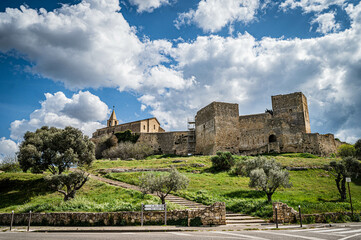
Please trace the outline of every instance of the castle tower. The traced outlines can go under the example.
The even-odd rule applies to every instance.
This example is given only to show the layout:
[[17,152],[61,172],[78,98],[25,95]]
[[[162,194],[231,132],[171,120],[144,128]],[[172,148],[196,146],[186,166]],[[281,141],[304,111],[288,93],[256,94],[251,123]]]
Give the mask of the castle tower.
[[280,118],[285,120],[289,124],[293,131],[303,133],[311,133],[309,116],[307,100],[305,95],[301,92],[294,93],[283,95],[272,96],[272,100],[273,116],[275,118]]
[[217,151],[229,151],[233,153],[238,152],[239,144],[239,121],[238,123],[239,115],[238,104],[225,103],[221,102],[212,102],[212,103],[198,111],[195,120],[196,146],[196,153],[208,155],[216,154]]
[[119,124],[119,122],[116,117],[114,107],[113,105],[113,110],[111,115],[108,121],[107,122],[107,127],[110,127],[115,126]]

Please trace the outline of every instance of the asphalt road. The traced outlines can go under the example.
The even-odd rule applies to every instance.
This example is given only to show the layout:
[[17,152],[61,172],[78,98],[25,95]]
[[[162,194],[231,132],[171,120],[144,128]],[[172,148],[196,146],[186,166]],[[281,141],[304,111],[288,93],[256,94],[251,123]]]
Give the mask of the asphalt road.
[[33,240],[53,239],[58,240],[69,239],[76,240],[84,239],[89,240],[98,239],[111,240],[115,239],[120,240],[127,239],[131,240],[152,239],[166,240],[169,239],[175,240],[194,239],[232,239],[255,240],[279,240],[277,239],[297,240],[361,240],[361,224],[352,224],[342,227],[339,226],[327,228],[301,229],[297,230],[274,230],[252,231],[216,231],[182,232],[155,232],[147,233],[143,232],[129,233],[48,233],[26,232],[6,232],[0,233],[0,239],[13,239],[22,240],[20,239]]

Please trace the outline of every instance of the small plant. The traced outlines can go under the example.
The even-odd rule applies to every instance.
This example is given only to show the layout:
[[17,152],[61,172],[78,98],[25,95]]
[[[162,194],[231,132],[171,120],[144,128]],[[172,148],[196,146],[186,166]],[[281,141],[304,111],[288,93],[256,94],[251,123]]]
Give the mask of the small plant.
[[214,156],[211,158],[212,164],[212,168],[216,171],[227,171],[231,169],[235,162],[235,159],[233,155],[229,152],[222,152],[220,151],[216,153],[216,156]]

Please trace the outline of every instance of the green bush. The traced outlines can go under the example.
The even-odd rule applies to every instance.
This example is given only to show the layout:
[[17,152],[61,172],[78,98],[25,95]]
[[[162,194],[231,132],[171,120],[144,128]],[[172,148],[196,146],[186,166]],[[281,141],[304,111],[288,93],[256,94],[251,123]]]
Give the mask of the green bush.
[[200,217],[196,217],[190,220],[190,226],[201,226],[202,224],[201,218]]
[[342,144],[338,149],[338,155],[343,158],[344,157],[354,157],[356,154],[356,150],[354,146],[352,145],[346,144]]
[[20,172],[21,170],[19,163],[16,158],[17,157],[13,157],[7,156],[0,163],[0,170],[6,172]]
[[125,142],[129,142],[136,143],[138,139],[140,136],[140,134],[134,133],[133,134],[131,130],[125,130],[127,131],[119,132],[118,132],[114,134],[117,138],[118,139],[118,143]]
[[245,165],[244,161],[240,160],[238,162],[237,160],[233,167],[231,171],[231,173],[232,175],[241,176],[245,174],[244,169],[244,163]]
[[233,155],[229,152],[220,152],[220,151],[216,153],[216,156],[214,156],[211,158],[213,171],[214,170],[217,171],[226,171],[230,169],[234,165],[235,161],[235,159]]
[[302,221],[306,224],[316,223],[315,222],[315,216],[308,216]]
[[149,146],[145,144],[137,143],[125,142],[121,142],[116,146],[109,149],[104,150],[102,154],[103,158],[119,158],[125,160],[131,158],[139,159],[143,159],[153,153],[153,149]]
[[359,139],[359,141],[358,139],[354,145],[356,157],[360,160],[361,160],[361,139]]
[[351,216],[351,221],[354,222],[360,222],[361,220],[360,214],[353,214],[352,218]]

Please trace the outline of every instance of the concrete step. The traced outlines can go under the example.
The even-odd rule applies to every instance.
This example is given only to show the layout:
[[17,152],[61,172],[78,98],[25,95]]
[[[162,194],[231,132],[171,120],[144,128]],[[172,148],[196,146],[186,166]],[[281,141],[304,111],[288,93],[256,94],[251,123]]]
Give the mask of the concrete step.
[[253,220],[260,219],[260,218],[249,216],[234,216],[230,217],[226,216],[226,219],[229,220]]
[[244,224],[259,223],[266,223],[266,221],[261,219],[247,220],[230,220],[226,219],[226,223],[227,225],[230,224]]
[[232,213],[226,213],[226,217],[240,216],[249,216],[245,214]]

